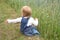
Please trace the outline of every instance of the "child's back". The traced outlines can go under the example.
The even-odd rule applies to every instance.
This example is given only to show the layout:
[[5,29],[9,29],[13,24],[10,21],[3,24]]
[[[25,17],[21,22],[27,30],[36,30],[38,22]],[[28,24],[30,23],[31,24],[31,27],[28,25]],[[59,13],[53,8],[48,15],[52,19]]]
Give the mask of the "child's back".
[[[39,33],[36,28],[35,25],[32,25],[31,23],[32,23],[32,21],[34,21],[34,20],[32,20],[32,18],[30,17],[29,18],[24,18],[23,16],[21,21],[21,32],[24,34],[28,36],[38,35]],[[30,25],[27,24],[29,23],[30,20]],[[32,20],[32,21],[31,21]]]

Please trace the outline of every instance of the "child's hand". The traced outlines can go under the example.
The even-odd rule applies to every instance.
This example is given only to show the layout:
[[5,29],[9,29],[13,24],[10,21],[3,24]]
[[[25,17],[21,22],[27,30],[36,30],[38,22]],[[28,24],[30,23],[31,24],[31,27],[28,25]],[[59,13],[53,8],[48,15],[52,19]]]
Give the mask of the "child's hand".
[[6,19],[5,23],[8,24],[8,21]]
[[38,20],[38,18],[35,18],[35,20]]

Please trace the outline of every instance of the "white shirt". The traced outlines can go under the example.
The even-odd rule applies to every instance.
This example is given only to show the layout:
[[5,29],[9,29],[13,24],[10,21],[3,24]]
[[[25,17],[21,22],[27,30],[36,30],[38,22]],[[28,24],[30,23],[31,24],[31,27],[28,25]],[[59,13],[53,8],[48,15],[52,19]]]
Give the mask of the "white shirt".
[[[27,26],[33,25],[36,26],[38,25],[38,19],[34,19],[33,17],[30,17],[28,21]],[[18,17],[20,18],[12,19],[7,19],[8,23],[14,23],[21,22],[22,18],[22,17]],[[26,18],[28,17],[23,17],[25,18]]]

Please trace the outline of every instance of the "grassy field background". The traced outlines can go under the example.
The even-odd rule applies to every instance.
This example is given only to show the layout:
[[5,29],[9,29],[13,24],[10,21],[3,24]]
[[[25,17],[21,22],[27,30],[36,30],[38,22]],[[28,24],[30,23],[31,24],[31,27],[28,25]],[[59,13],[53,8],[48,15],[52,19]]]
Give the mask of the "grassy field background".
[[[10,19],[20,17],[20,11],[21,7],[25,5],[29,5],[32,9],[33,13],[32,11],[32,16],[35,17],[37,17],[39,20],[39,24],[37,28],[39,30],[41,38],[40,36],[40,38],[41,40],[45,39],[43,40],[60,40],[60,0],[0,0],[0,40],[25,40],[26,37],[26,40],[27,40],[27,37],[23,35],[20,33],[20,29],[19,25],[21,24],[17,23],[19,24],[7,24],[6,25],[5,20],[9,18]],[[42,36],[43,39],[41,39]]]

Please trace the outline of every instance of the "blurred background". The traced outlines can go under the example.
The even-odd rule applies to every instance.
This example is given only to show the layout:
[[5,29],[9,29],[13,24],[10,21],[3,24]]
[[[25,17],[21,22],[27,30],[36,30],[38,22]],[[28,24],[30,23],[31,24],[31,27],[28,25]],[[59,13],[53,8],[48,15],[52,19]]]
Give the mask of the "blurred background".
[[[20,13],[21,15],[20,11],[23,6],[27,5],[31,7],[32,9],[32,15],[33,17],[37,17],[39,20],[39,24],[37,28],[40,33],[40,37],[41,35],[40,39],[42,40],[60,40],[60,0],[0,0],[0,40],[25,40],[24,37],[25,39],[24,35],[20,33],[20,26],[19,28],[20,24],[7,24],[6,25],[5,20],[9,18],[10,19],[17,18],[21,16]],[[27,40],[27,36],[26,39]],[[42,38],[43,39],[41,39],[41,38]]]

